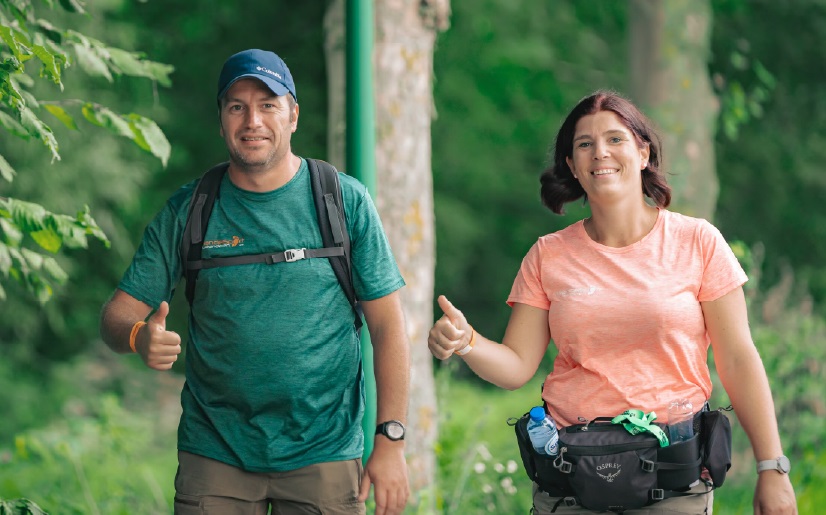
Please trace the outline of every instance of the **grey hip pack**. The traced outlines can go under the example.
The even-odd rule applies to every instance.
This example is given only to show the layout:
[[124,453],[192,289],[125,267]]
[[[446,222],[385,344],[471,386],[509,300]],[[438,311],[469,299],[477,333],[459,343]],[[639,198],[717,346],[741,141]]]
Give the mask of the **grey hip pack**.
[[554,456],[539,454],[532,448],[527,431],[527,414],[513,423],[523,464],[528,475],[541,489],[567,506],[580,505],[591,510],[621,512],[653,504],[667,498],[697,494],[686,493],[692,483],[700,478],[703,466],[709,470],[715,488],[722,484],[731,461],[731,434],[727,417],[718,410],[700,412],[695,417],[695,434],[691,439],[661,448],[658,439],[650,433],[631,434],[622,425],[611,423],[611,418],[599,418],[586,424],[573,425],[559,429],[559,454]]

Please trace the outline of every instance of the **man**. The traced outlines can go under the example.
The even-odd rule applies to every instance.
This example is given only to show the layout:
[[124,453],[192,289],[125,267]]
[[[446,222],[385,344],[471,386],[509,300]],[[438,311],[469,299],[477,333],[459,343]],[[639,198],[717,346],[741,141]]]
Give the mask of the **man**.
[[[179,469],[176,477],[175,513],[243,514],[365,513],[364,503],[373,484],[377,514],[398,514],[404,509],[409,493],[402,435],[408,398],[409,354],[398,290],[404,285],[374,206],[364,186],[348,176],[339,173],[347,227],[351,240],[352,280],[373,340],[378,416],[379,425],[372,454],[362,470],[364,393],[359,340],[355,329],[353,311],[327,259],[309,259],[271,264],[257,263],[200,270],[191,304],[182,415],[178,433]],[[299,117],[295,85],[286,64],[273,52],[247,50],[231,56],[224,64],[219,80],[220,133],[231,156],[204,238],[203,258],[210,258],[323,247],[313,202],[307,161],[292,153],[290,142]],[[137,254],[101,315],[101,333],[106,344],[117,352],[137,352],[150,369],[169,370],[181,351],[180,335],[167,329],[168,302],[183,272],[179,250],[195,181],[177,191],[147,228]]]

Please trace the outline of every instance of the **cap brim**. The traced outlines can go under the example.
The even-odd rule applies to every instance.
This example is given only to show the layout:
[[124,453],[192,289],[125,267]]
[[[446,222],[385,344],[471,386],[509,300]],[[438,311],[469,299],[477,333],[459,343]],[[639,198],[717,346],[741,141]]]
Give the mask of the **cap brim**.
[[258,80],[265,84],[276,96],[282,96],[291,93],[288,88],[279,82],[265,75],[253,74],[245,74],[239,76],[228,83],[224,89],[219,93],[218,98],[220,100],[234,83],[243,78],[253,78]]

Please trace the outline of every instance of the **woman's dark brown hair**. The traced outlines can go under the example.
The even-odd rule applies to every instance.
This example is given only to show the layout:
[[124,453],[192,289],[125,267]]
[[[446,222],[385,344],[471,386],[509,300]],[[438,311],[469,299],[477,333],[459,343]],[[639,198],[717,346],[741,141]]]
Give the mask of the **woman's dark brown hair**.
[[649,155],[647,167],[642,171],[642,189],[644,194],[653,200],[658,207],[666,208],[671,202],[671,189],[660,169],[661,159],[660,141],[651,123],[633,103],[612,91],[600,90],[584,98],[577,104],[564,121],[557,135],[552,166],[544,171],[540,179],[541,185],[541,196],[543,204],[556,214],[564,214],[564,204],[585,196],[585,191],[574,177],[566,161],[573,153],[573,140],[577,123],[582,117],[604,111],[610,111],[616,114],[635,136],[639,146],[649,145]]

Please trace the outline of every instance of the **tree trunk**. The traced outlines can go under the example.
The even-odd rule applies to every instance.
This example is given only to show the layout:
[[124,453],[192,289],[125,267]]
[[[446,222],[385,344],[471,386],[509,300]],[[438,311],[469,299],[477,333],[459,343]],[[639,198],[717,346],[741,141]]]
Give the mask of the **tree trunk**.
[[[376,0],[375,7],[374,88],[376,99],[376,204],[395,256],[407,284],[401,291],[411,348],[411,392],[408,422],[410,431],[406,441],[411,487],[417,501],[432,503],[434,496],[427,494],[433,489],[436,467],[434,449],[437,433],[437,410],[431,357],[425,342],[433,320],[433,301],[435,258],[434,219],[431,156],[431,121],[434,115],[432,87],[433,77],[433,56],[436,34],[448,26],[449,0]],[[344,24],[344,0],[336,0],[331,4],[325,23],[330,93],[329,157],[337,166],[344,162]]]
[[715,168],[714,138],[719,103],[712,89],[708,68],[708,60],[710,55],[711,7],[708,0],[632,0],[629,4],[630,59],[631,67],[630,89],[632,97],[659,127],[663,139],[664,169],[673,188],[672,206],[676,210],[688,215],[712,219],[719,189]]

